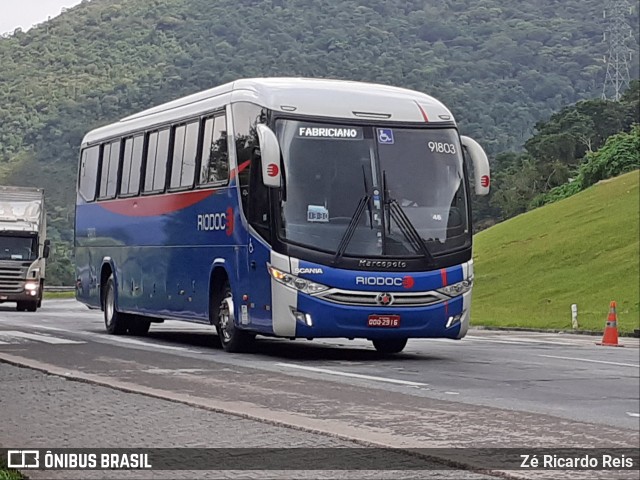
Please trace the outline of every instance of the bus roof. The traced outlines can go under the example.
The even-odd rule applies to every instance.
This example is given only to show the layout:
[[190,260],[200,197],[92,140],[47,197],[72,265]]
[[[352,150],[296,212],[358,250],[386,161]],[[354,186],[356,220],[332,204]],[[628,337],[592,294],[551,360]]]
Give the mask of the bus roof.
[[446,123],[450,124],[454,122],[453,114],[440,102],[431,96],[412,90],[378,84],[328,79],[287,78],[255,78],[239,80],[181,98],[126,117],[116,123],[99,128],[88,133],[83,140],[83,145],[100,141],[112,137],[199,115],[215,109],[232,102],[249,101],[276,111],[335,119],[363,119],[382,120],[391,122]]

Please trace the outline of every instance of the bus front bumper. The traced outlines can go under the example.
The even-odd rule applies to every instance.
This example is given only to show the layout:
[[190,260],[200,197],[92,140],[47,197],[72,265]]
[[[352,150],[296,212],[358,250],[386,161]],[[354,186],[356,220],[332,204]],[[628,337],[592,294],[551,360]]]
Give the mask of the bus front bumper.
[[333,303],[322,299],[304,294],[298,294],[296,305],[289,305],[289,321],[295,321],[295,336],[305,338],[364,338],[369,339],[392,338],[445,338],[458,339],[465,336],[469,327],[471,291],[450,300],[426,306],[408,307],[351,306]]

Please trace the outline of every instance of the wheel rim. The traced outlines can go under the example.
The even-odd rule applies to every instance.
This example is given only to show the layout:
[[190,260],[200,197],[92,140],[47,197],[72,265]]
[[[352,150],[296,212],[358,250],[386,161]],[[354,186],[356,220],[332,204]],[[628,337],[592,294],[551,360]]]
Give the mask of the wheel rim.
[[234,314],[233,301],[231,295],[222,300],[219,310],[219,325],[222,338],[224,343],[228,343],[231,339],[233,335],[234,325]]
[[114,296],[112,288],[108,288],[105,299],[105,313],[106,323],[109,328],[112,325],[114,310]]

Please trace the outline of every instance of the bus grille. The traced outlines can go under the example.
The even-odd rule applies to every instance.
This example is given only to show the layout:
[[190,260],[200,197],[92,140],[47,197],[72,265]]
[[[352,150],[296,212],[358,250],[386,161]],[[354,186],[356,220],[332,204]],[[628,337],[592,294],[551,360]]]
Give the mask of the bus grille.
[[[378,303],[377,299],[380,292],[348,291],[349,290],[331,289],[316,296],[330,302],[346,305],[361,306],[383,306]],[[389,292],[393,297],[392,305],[396,306],[411,307],[426,306],[442,302],[451,298],[434,291],[427,292]]]

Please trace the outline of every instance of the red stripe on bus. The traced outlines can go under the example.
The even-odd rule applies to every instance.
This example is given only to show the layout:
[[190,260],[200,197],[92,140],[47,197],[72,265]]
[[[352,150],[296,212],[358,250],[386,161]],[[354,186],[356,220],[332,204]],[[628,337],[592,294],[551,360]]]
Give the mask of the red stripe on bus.
[[442,269],[440,270],[442,282],[442,287],[447,286],[447,273],[446,269]]
[[230,175],[231,179],[235,178],[237,175],[249,167],[250,163],[250,160],[246,160],[248,161],[243,162],[238,168],[233,170]]
[[424,121],[428,123],[429,121],[428,117],[425,111],[422,106],[418,103],[416,101],[416,104],[418,107],[421,113],[424,120]]
[[136,217],[143,217],[159,215],[173,212],[181,210],[191,206],[213,195],[217,191],[213,190],[201,190],[188,192],[136,197],[128,199],[122,199],[104,202],[100,202],[99,205],[110,212],[122,215]]

